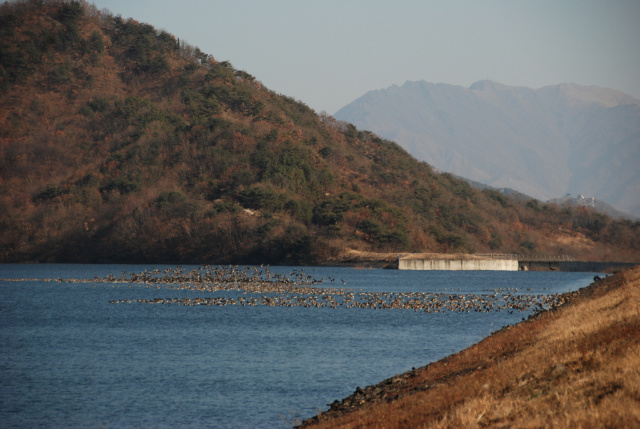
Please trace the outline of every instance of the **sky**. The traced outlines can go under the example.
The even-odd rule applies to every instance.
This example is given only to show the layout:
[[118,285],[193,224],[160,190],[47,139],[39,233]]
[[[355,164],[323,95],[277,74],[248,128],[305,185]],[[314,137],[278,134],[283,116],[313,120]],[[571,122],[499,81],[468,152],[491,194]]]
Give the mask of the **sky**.
[[270,89],[301,101],[318,112],[333,113],[369,91],[420,80],[468,87],[476,81],[488,79],[507,85],[535,88],[562,83],[594,85],[616,89],[640,99],[640,0],[384,0],[87,0],[99,9],[150,24],[171,34],[221,61],[229,61],[234,68],[248,72]]

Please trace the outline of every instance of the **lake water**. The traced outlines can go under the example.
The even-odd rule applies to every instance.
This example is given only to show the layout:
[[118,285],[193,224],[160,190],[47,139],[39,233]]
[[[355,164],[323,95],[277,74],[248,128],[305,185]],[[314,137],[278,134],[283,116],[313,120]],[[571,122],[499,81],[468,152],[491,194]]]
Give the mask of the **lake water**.
[[[77,283],[36,279],[86,279],[168,268],[164,266],[9,264],[0,265],[0,404],[0,428],[286,428],[329,408],[325,405],[351,394],[357,386],[363,387],[439,359],[471,345],[500,328],[526,318],[532,311],[455,312],[444,309],[438,312],[339,306],[197,305],[150,305],[139,301],[157,299],[177,299],[263,297],[276,295],[231,290],[209,291],[172,289],[166,285],[147,285],[93,281]],[[509,272],[451,272],[305,267],[305,273],[323,281],[315,287],[348,289],[357,294],[419,292],[427,294],[486,295],[497,289],[508,289],[515,295],[557,294],[590,285],[593,273]],[[271,267],[272,272],[288,274],[294,267]]]

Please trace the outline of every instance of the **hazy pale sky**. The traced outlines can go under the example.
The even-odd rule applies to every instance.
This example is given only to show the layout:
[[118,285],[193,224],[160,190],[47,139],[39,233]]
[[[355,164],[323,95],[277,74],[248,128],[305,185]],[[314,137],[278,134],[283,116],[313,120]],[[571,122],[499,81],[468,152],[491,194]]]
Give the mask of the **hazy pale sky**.
[[302,101],[318,112],[325,111],[331,114],[368,91],[419,80],[467,86],[479,80],[490,79],[504,84],[534,88],[566,82],[615,88],[640,99],[640,0],[442,0],[166,0],[90,0],[100,9],[107,9],[114,14],[144,22],[166,31],[222,61],[229,61],[237,69],[245,70],[269,88]]

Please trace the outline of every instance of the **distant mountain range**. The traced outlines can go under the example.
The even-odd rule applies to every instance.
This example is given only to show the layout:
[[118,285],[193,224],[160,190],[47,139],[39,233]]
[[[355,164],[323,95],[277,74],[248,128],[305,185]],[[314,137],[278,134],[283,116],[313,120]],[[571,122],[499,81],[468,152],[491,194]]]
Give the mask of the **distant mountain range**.
[[640,100],[615,90],[592,86],[587,87],[574,84],[562,84],[536,89],[503,85],[492,81],[480,81],[467,88],[459,86],[418,81],[369,92],[336,112],[335,118],[346,121],[397,142],[413,155],[439,169],[498,188],[510,188],[542,200],[558,198],[567,194],[582,195],[607,202],[625,213],[640,217]]

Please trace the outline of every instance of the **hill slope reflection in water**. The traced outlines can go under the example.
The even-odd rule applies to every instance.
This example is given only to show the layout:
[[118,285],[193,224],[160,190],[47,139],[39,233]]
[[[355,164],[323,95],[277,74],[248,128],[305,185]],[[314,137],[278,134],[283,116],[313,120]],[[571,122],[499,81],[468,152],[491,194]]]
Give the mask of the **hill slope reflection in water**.
[[[547,296],[587,286],[594,275],[587,273],[514,272],[425,272],[339,268],[287,267],[260,268],[186,267],[103,265],[44,265],[0,265],[0,286],[4,299],[0,302],[2,379],[0,419],[5,427],[169,427],[230,428],[257,427],[284,428],[327,408],[323,405],[351,394],[357,386],[366,386],[458,351],[505,325],[518,322],[537,308],[554,304]],[[190,278],[173,282],[157,281],[167,273]],[[452,303],[485,301],[484,310]],[[195,274],[209,278],[196,280]]]

